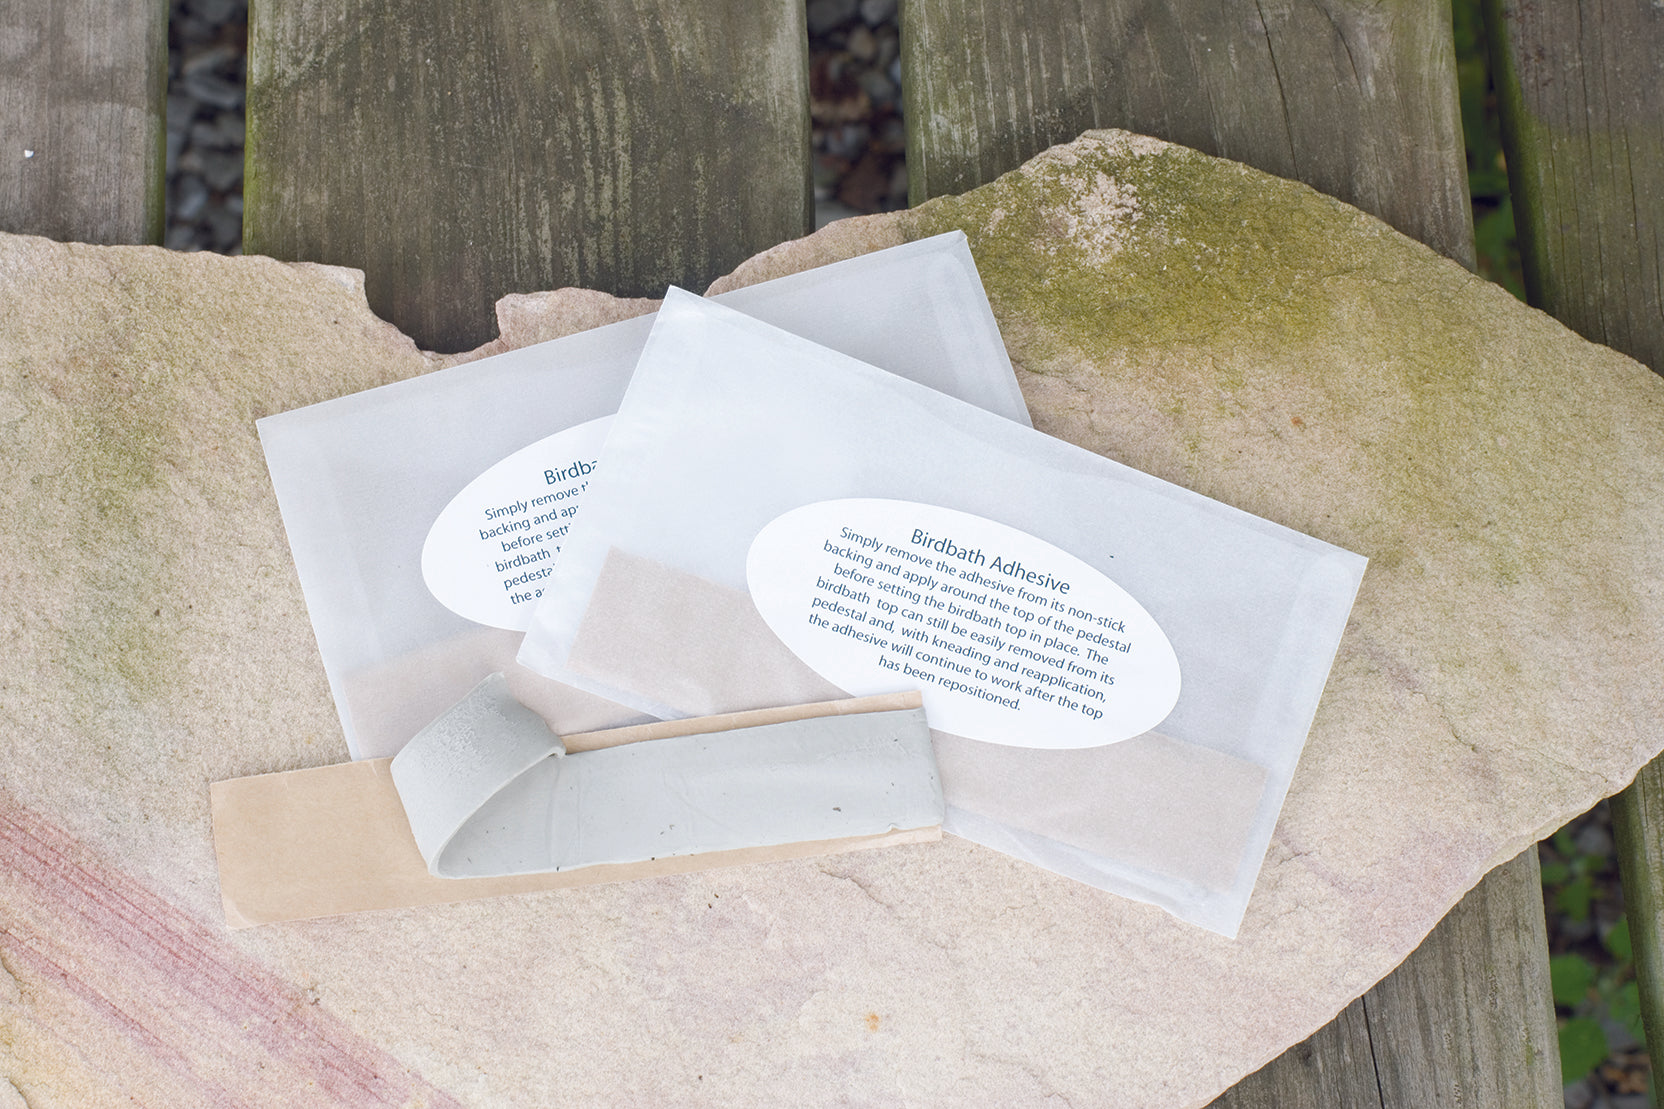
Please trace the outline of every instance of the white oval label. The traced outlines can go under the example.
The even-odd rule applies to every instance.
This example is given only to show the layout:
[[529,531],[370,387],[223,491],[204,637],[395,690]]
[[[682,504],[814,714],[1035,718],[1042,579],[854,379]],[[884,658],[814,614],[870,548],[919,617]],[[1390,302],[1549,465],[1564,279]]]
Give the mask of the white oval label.
[[474,622],[510,630],[526,631],[563,537],[567,534],[614,417],[606,416],[566,429],[519,450],[475,478],[445,506],[430,529],[423,546],[421,568],[426,587],[446,608]]
[[1172,710],[1180,693],[1180,673],[1174,650],[1155,620],[1125,591],[1088,563],[1034,536],[973,514],[919,503],[874,499],[846,499],[805,505],[771,521],[755,536],[748,553],[746,573],[751,597],[768,626],[806,664],[853,696],[920,688],[931,727],[968,738],[1007,745],[1059,749],[1101,746],[1133,737],[1157,726]]

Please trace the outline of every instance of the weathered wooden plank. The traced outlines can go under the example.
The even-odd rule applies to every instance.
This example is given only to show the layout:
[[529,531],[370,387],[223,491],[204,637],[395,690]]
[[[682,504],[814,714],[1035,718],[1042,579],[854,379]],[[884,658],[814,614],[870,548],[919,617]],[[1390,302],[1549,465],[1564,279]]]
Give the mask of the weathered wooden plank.
[[113,3],[108,0],[11,0],[0,6],[0,230],[103,244],[160,243],[164,219],[165,105],[167,70],[166,0]]
[[1557,1033],[1548,973],[1546,926],[1537,853],[1534,846],[1491,872],[1438,926],[1399,968],[1364,996],[1382,1104],[1387,1109],[1433,1109],[1458,1106],[1559,1107],[1563,1104]]
[[[1435,0],[1384,6],[1361,0],[1043,0],[1025,5],[1000,5],[981,0],[914,0],[903,8],[903,55],[914,202],[981,184],[1047,146],[1092,126],[1115,126],[1156,135],[1299,180],[1352,203],[1471,268],[1474,254],[1456,86],[1450,10]],[[1243,1104],[1317,1102],[1391,1106],[1432,1080],[1459,1091],[1489,1089],[1485,1071],[1510,1036],[1530,1046],[1555,1043],[1539,888],[1509,872],[1490,875],[1418,954],[1366,998],[1376,1073],[1363,1072],[1355,1031],[1333,1025],[1253,1075],[1242,1089]],[[1536,940],[1499,957],[1520,959],[1520,988],[1502,994],[1487,935],[1534,915]],[[1510,1105],[1559,1105],[1558,1087],[1547,1101],[1522,1095]],[[1443,1040],[1430,1045],[1419,1028],[1432,1019]],[[1532,1090],[1546,1089],[1535,1061],[1527,1073]],[[1460,1021],[1438,1015],[1461,1010]]]
[[1456,88],[1450,8],[1437,0],[1411,0],[1386,6],[1369,0],[1047,0],[1007,5],[983,0],[913,0],[902,7],[904,87],[909,134],[909,169],[913,203],[983,184],[1037,152],[1092,127],[1113,126],[1158,136],[1295,179],[1354,204],[1449,256],[1473,266],[1472,234]]
[[1554,1107],[1563,1103],[1556,1033],[1546,962],[1547,940],[1537,857],[1534,847],[1490,873],[1440,924],[1399,968],[1307,1041],[1286,1052],[1213,1103],[1211,1109],[1429,1109],[1441,1106]]
[[[1522,0],[1486,0],[1485,7],[1528,299],[1587,337],[1615,347],[1664,374],[1664,6],[1632,0],[1593,0],[1548,4]],[[1611,805],[1645,1024],[1650,1044],[1664,1043],[1664,814],[1664,762],[1654,762]]]
[[1335,1020],[1306,1041],[1296,1045],[1211,1103],[1209,1109],[1381,1109],[1364,1001],[1361,997],[1345,1009]]
[[1660,1055],[1655,1045],[1664,1045],[1664,758],[1645,766],[1631,786],[1611,799],[1615,843],[1640,997],[1643,1026],[1656,1071]]
[[559,4],[522,0],[375,0],[344,6],[319,0],[275,0],[252,7],[244,238],[250,252],[363,267],[371,306],[428,347],[464,350],[494,335],[491,304],[504,293],[578,285],[625,295],[660,295],[669,281],[697,289],[760,249],[807,232],[811,217],[805,14],[801,0],[580,0]]
[[1612,346],[1664,374],[1664,6],[1642,0],[1486,0],[1485,6],[1528,299],[1588,338]]

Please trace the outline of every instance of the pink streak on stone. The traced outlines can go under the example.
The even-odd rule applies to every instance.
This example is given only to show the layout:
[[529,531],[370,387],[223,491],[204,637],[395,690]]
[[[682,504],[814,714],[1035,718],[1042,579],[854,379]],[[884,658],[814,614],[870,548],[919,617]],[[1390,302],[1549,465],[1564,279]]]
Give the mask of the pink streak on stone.
[[[131,1075],[141,1084],[191,1092],[210,1105],[299,1104],[460,1107],[459,1103],[313,1002],[305,993],[225,942],[218,934],[104,860],[51,822],[0,791],[0,952],[42,1022],[87,1065],[112,1056],[143,1058],[150,1076]],[[140,1103],[163,1090],[128,1089]]]

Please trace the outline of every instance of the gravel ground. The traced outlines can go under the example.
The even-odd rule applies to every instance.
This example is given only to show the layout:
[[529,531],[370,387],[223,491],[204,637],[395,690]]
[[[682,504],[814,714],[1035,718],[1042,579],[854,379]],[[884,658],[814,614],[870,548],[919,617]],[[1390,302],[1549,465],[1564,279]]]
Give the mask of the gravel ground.
[[170,11],[167,117],[167,228],[163,245],[175,250],[207,250],[234,255],[241,252],[242,197],[247,0],[173,0]]
[[897,0],[809,0],[807,11],[810,41],[810,82],[817,228],[841,217],[906,208],[908,189],[901,98],[901,76]]
[[[1645,1109],[1652,1104],[1649,1065],[1632,1010],[1633,977],[1607,809],[1604,803],[1542,845],[1545,901],[1563,1041],[1569,1028],[1595,1037],[1585,1061],[1606,1048],[1601,1060],[1566,1086],[1566,1109]],[[807,0],[817,227],[840,217],[905,208],[907,195],[896,0]],[[167,135],[168,213],[166,247],[240,254],[247,0],[172,0]]]

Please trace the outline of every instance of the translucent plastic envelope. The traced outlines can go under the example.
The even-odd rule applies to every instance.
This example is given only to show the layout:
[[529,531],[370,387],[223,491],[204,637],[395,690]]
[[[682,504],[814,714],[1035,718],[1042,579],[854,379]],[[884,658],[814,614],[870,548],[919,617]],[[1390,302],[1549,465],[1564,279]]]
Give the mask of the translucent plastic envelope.
[[[263,419],[258,428],[325,667],[353,758],[390,755],[488,674],[503,670],[515,697],[539,713],[561,735],[639,720],[637,713],[538,678],[513,664],[522,632],[592,476],[600,447],[653,321],[646,316]],[[954,232],[723,295],[723,302],[1027,425],[1028,416],[962,233]]]
[[1363,558],[1166,483],[676,289],[661,308],[577,522],[534,615],[519,660],[534,671],[657,716],[693,715],[910,689],[922,690],[948,806],[944,829],[1097,886],[1159,904],[1184,919],[1232,936],[1243,914],[1365,566]]

